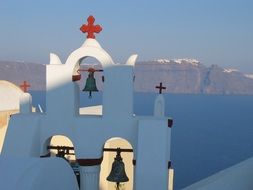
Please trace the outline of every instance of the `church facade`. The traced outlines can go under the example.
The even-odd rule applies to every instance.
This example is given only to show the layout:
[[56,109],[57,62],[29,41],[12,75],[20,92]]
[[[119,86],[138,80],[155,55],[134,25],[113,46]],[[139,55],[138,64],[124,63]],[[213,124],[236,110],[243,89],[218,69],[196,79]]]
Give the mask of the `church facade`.
[[[29,160],[37,159],[33,162],[45,163],[44,159],[49,159],[48,164],[53,168],[61,170],[63,163],[57,164],[50,164],[50,158],[43,158],[50,154],[48,147],[53,136],[60,135],[67,137],[72,141],[75,152],[76,160],[79,166],[80,176],[80,190],[99,190],[99,179],[105,144],[109,139],[116,138],[120,138],[124,139],[131,144],[133,152],[134,177],[133,188],[139,190],[168,189],[168,176],[170,164],[170,148],[172,120],[164,115],[165,105],[163,95],[159,93],[154,104],[154,116],[139,116],[134,114],[133,108],[134,74],[133,69],[138,55],[133,55],[127,60],[125,64],[115,64],[111,57],[100,45],[96,40],[94,34],[95,30],[91,27],[94,22],[90,23],[88,18],[87,31],[88,37],[81,47],[72,52],[64,65],[56,54],[51,54],[50,59],[50,63],[46,69],[46,82],[47,86],[46,99],[46,113],[33,113],[31,96],[27,93],[23,93],[20,100],[20,113],[12,116],[9,125],[5,139],[1,156],[19,159],[25,159],[29,166]],[[80,90],[77,83],[79,76],[80,63],[87,58],[94,58],[102,65],[104,78],[103,89],[103,102],[101,114],[81,114],[80,109],[79,96]],[[63,177],[62,183],[72,183],[73,175],[69,181]],[[21,178],[19,173],[15,174],[17,183]],[[46,173],[42,173],[40,178],[46,177]],[[51,163],[58,162],[54,158]],[[67,167],[65,172],[69,172]],[[75,184],[72,188],[77,188]],[[35,172],[43,172],[39,170]]]

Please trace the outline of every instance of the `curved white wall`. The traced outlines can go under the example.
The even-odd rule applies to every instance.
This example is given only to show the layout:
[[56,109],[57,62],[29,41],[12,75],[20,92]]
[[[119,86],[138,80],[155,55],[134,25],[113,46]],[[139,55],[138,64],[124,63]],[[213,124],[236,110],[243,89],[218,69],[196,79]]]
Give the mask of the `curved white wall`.
[[253,188],[253,182],[252,178],[253,174],[253,158],[249,159],[229,168],[221,171],[217,173],[188,187],[183,190],[252,190]]
[[0,80],[0,101],[1,99],[0,107],[0,111],[14,110],[18,110],[19,108],[19,99],[21,94],[23,94],[23,92],[20,88],[15,85],[11,83],[6,81]]
[[37,158],[20,158],[6,157],[0,156],[0,168],[1,166],[0,175],[0,188],[6,190],[12,190],[16,189],[21,190],[54,190],[58,189],[63,190],[79,190],[78,185],[74,174],[71,168],[66,161],[60,158],[43,158],[45,159]]

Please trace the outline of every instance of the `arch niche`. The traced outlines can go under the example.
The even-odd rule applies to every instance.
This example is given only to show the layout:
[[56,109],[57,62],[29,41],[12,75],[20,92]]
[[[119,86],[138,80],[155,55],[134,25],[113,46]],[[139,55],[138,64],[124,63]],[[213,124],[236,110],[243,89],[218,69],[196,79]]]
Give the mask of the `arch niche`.
[[[115,189],[115,183],[107,181],[106,179],[110,173],[111,172],[112,164],[116,155],[116,152],[110,152],[104,151],[103,156],[103,160],[101,165],[100,180],[100,190],[101,190]],[[127,175],[129,179],[129,181],[121,184],[123,189],[133,189],[134,173],[134,167],[133,162],[134,156],[134,152],[121,152],[121,156],[125,165],[125,170]],[[114,137],[107,140],[104,145],[104,148],[118,148],[118,147],[122,149],[133,149],[132,145],[126,139],[119,137]]]
[[[79,62],[78,66],[83,71],[79,72],[80,76],[78,81],[75,82],[78,83],[79,89],[79,115],[102,115],[103,95],[103,89],[104,85],[103,80],[104,77],[103,68],[100,62],[96,59],[92,57],[86,57],[78,61]],[[94,69],[94,77],[96,85],[98,92],[92,92],[92,97],[90,97],[89,92],[83,90],[86,84],[88,78],[89,72],[89,70],[91,70]]]
[[57,149],[49,149],[49,146],[55,146],[53,147],[59,146],[68,147],[72,147],[70,151],[69,150],[70,154],[65,156],[66,159],[71,162],[73,161],[73,163],[76,159],[74,147],[74,145],[72,141],[68,136],[64,135],[52,135],[45,140],[43,144],[41,153],[41,157],[45,157],[56,156],[57,158]]
[[[96,40],[92,39],[87,39],[83,45],[78,49],[73,52],[68,58],[66,62],[66,66],[70,68],[66,69],[70,72],[68,76],[72,76],[72,81],[78,81],[81,79],[81,75],[78,71],[80,68],[80,64],[86,59],[93,59],[97,60],[98,63],[101,64],[102,68],[104,71],[104,77],[106,74],[106,68],[111,66],[115,64],[114,63],[112,59],[108,53],[102,48]],[[100,111],[97,113],[92,114],[93,110],[87,110],[83,113],[89,115],[89,112],[91,112],[91,115],[102,115],[102,111]],[[77,102],[76,105],[80,105],[80,91],[77,93],[76,91],[76,99],[78,100],[78,104]],[[82,114],[81,110],[80,112],[79,110],[79,114]],[[102,110],[103,109],[101,107],[100,110]]]
[[42,148],[44,149],[42,151],[43,153],[41,157],[60,157],[64,159],[69,163],[72,168],[74,173],[76,176],[78,184],[80,185],[80,178],[79,165],[77,164],[75,152],[74,145],[70,138],[64,135],[53,135],[45,140],[45,141]]
[[79,69],[81,61],[84,59],[88,58],[88,57],[96,59],[102,65],[103,69],[106,69],[106,67],[114,65],[114,63],[111,57],[99,44],[96,40],[92,39],[87,39],[83,45],[78,49],[71,53],[66,62],[66,66],[69,67],[69,71],[70,76],[74,75],[78,75],[78,74],[77,70]]

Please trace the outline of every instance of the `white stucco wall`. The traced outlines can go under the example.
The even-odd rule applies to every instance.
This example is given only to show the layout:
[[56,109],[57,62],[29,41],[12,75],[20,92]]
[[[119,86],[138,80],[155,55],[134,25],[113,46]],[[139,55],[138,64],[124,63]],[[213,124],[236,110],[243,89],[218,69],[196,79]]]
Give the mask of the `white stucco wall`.
[[185,190],[252,190],[253,188],[253,182],[252,178],[253,174],[253,158],[244,161],[227,169],[221,171],[217,173],[190,186],[186,188],[183,189]]
[[0,156],[0,189],[7,190],[54,190],[58,189],[63,190],[79,190],[78,185],[74,174],[71,168],[68,163],[64,160],[60,158],[46,158],[42,159],[38,158],[30,158],[10,157]]
[[150,189],[148,190],[155,189],[164,190],[168,188],[168,160],[169,160],[167,152],[168,148],[168,127],[166,121],[149,119],[144,119],[139,121],[138,132],[138,152],[136,158],[136,173],[135,177],[136,181],[136,189],[142,190],[143,189]]
[[[87,39],[83,46],[76,50],[70,55],[65,64],[62,64],[59,58],[55,55],[51,55],[51,60],[50,65],[47,65],[47,87],[46,102],[47,112],[43,114],[31,113],[29,107],[31,103],[29,96],[24,96],[23,103],[24,112],[18,115],[14,115],[11,119],[3,148],[2,154],[8,156],[38,157],[48,153],[47,147],[50,143],[51,137],[58,135],[67,136],[75,148],[76,158],[80,160],[100,159],[103,155],[103,147],[107,140],[115,137],[119,137],[128,141],[134,150],[133,157],[136,161],[135,174],[136,189],[141,190],[166,189],[168,186],[168,162],[170,158],[170,129],[167,125],[167,117],[164,116],[164,101],[158,101],[163,99],[161,94],[156,102],[155,111],[155,117],[145,117],[135,116],[133,112],[133,73],[134,63],[137,56],[133,55],[128,59],[127,64],[114,64],[111,58],[94,39]],[[104,83],[102,115],[89,115],[89,111],[94,114],[94,110],[85,110],[86,115],[79,114],[79,96],[80,90],[76,82],[72,82],[72,76],[78,68],[80,60],[90,57],[97,59],[103,67],[105,79]],[[82,184],[91,177],[89,173],[95,174],[96,178],[99,176],[99,166],[92,166],[90,167],[81,167]],[[92,167],[92,172],[87,171]],[[97,187],[98,183],[93,186]]]

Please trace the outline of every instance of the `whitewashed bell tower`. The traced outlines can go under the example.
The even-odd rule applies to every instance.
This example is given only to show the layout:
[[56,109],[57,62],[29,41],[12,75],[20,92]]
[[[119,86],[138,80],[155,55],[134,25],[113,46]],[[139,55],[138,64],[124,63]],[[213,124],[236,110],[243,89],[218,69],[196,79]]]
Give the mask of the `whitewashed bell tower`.
[[[99,33],[102,29],[99,25],[94,25],[95,18],[91,16],[88,19],[88,24],[82,26],[81,30],[88,33],[87,38],[81,47],[72,52],[64,65],[56,54],[51,54],[50,59],[50,63],[47,67],[47,73],[46,82],[47,86],[46,99],[46,106],[47,110],[45,114],[38,114],[29,112],[27,108],[25,112],[12,116],[7,133],[1,156],[6,156],[16,158],[38,158],[37,162],[43,162],[43,158],[39,158],[48,154],[47,145],[53,135],[63,135],[69,138],[73,143],[77,161],[80,167],[81,183],[81,190],[99,190],[99,182],[100,166],[103,159],[103,148],[106,141],[111,138],[118,137],[125,139],[132,145],[134,156],[134,189],[139,190],[153,190],[155,189],[164,190],[168,188],[168,166],[170,162],[170,148],[172,120],[164,115],[165,105],[162,93],[158,96],[154,104],[154,116],[138,116],[134,114],[133,108],[134,76],[133,72],[137,55],[132,55],[125,64],[115,64],[111,57],[100,45],[95,39],[94,33]],[[77,82],[80,77],[78,71],[80,68],[80,62],[87,57],[94,58],[100,62],[103,68],[104,79],[102,114],[96,115],[83,115],[79,113],[79,96],[80,90]],[[29,107],[30,101],[23,101],[23,107]],[[20,183],[21,175],[17,173],[17,183]],[[41,173],[41,178],[47,173]],[[55,167],[61,167],[62,163]]]

